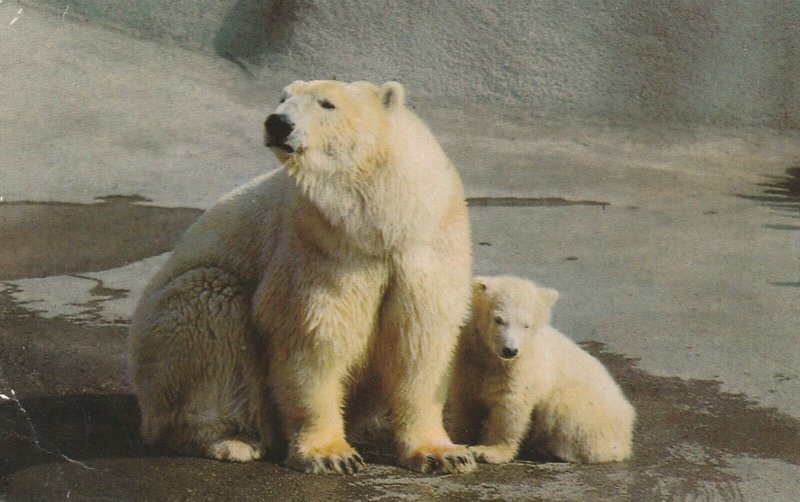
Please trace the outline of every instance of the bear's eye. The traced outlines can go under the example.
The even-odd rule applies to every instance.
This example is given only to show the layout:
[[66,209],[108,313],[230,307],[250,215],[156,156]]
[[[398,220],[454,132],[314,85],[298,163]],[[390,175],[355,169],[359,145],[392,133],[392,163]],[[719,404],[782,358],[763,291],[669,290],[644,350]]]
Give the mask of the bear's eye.
[[524,329],[529,329],[530,327],[530,325],[529,324],[525,324],[524,327]]
[[284,103],[286,100],[287,99],[286,96],[281,96],[280,100],[279,101],[280,104]]
[[499,325],[506,326],[507,324],[507,322],[500,316],[495,316],[494,318],[494,322]]
[[331,110],[336,108],[335,105],[328,100],[326,99],[321,99],[323,100],[319,100],[319,103],[322,108]]

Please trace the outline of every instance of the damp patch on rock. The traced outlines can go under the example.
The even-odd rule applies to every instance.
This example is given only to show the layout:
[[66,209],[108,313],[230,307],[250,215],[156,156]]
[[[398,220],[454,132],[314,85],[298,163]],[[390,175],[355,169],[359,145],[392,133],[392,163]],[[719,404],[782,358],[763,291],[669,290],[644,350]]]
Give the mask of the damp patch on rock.
[[611,204],[606,202],[583,200],[572,200],[556,197],[533,198],[525,197],[472,197],[466,199],[468,207],[551,207],[574,206],[600,206],[604,208]]
[[2,240],[0,247],[0,280],[8,280],[90,272],[115,268],[171,250],[186,228],[202,214],[202,210],[190,208],[171,208],[138,204],[149,201],[141,196],[125,196],[114,195],[100,198],[96,204],[86,204],[55,202],[0,202],[0,233]]
[[[790,213],[800,213],[800,166],[794,166],[786,169],[784,175],[766,175],[767,181],[758,184],[762,189],[762,193],[758,195],[739,195],[739,197],[757,202],[768,207],[775,209],[785,216],[795,219],[800,219],[800,214],[786,214]],[[765,227],[772,230],[789,231],[800,231],[800,225],[782,223],[767,224]],[[800,281],[794,280],[787,281],[774,281],[769,283],[774,286],[796,288],[800,287]]]
[[800,212],[800,166],[794,166],[786,169],[784,175],[772,175],[766,176],[767,180],[758,184],[762,189],[762,193],[758,195],[740,195],[740,197],[758,202],[767,206],[780,210]]

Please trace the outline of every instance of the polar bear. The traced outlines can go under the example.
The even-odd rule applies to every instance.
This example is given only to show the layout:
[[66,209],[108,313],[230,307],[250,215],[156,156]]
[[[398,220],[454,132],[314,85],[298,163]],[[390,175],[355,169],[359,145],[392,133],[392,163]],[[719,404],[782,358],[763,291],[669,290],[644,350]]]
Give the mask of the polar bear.
[[550,312],[559,295],[555,290],[541,287],[527,280],[508,276],[476,277],[473,282],[472,315],[464,329],[457,351],[449,398],[450,420],[448,429],[454,440],[477,445],[470,448],[479,462],[504,463],[514,459],[522,445],[570,462],[589,463],[620,461],[630,457],[635,412],[603,365],[550,325]]
[[283,166],[224,197],[188,229],[167,263],[150,283],[134,315],[130,331],[130,364],[133,384],[142,412],[142,434],[147,441],[163,443],[183,453],[234,461],[256,460],[265,449],[286,450],[285,465],[309,473],[351,473],[363,467],[363,460],[345,438],[345,407],[354,419],[381,411],[389,416],[400,465],[422,472],[468,472],[477,465],[466,446],[453,444],[445,431],[442,418],[450,367],[461,326],[468,316],[471,261],[469,227],[463,188],[457,172],[426,125],[404,105],[404,87],[395,81],[378,86],[366,82],[296,81],[284,88],[278,108],[265,121],[265,142]]

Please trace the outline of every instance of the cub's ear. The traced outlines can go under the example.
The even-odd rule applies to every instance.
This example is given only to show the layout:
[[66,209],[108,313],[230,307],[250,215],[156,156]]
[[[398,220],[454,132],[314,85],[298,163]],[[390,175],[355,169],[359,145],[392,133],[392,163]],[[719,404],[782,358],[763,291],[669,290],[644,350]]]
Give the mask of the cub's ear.
[[387,111],[394,111],[405,105],[405,91],[403,87],[399,82],[393,81],[389,81],[382,85],[379,92],[379,98],[381,103]]
[[549,288],[540,288],[539,291],[540,297],[547,308],[552,307],[559,298],[560,294],[557,290]]
[[490,278],[486,277],[479,276],[473,278],[473,290],[479,292],[484,292],[488,289]]

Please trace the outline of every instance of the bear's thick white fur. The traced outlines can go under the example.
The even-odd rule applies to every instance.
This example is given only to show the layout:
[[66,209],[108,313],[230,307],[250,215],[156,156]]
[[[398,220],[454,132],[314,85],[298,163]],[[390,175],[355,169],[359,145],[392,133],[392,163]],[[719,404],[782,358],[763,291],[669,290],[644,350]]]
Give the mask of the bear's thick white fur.
[[467,472],[476,466],[467,447],[452,444],[441,422],[450,365],[461,325],[468,315],[471,258],[468,220],[462,185],[456,171],[427,127],[405,106],[403,86],[393,81],[378,87],[367,82],[297,81],[286,87],[275,114],[294,125],[290,135],[277,141],[266,133],[266,140],[283,166],[223,198],[188,230],[166,265],[151,282],[134,315],[130,331],[130,362],[133,383],[143,415],[142,434],[148,442],[162,442],[182,452],[238,461],[257,459],[263,448],[276,448],[285,440],[287,465],[306,472],[353,472],[362,466],[361,458],[345,439],[345,406],[353,420],[387,409],[401,465],[423,472]]
[[449,430],[454,440],[477,445],[470,447],[479,462],[504,463],[513,460],[521,447],[531,448],[567,461],[586,463],[620,461],[630,457],[635,412],[603,365],[550,325],[550,311],[558,296],[556,290],[540,287],[527,280],[508,276],[476,277],[473,284],[472,315],[463,331],[457,352],[449,399],[450,417]]

